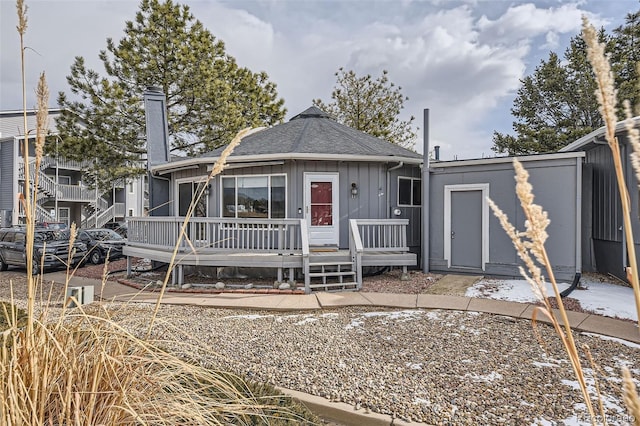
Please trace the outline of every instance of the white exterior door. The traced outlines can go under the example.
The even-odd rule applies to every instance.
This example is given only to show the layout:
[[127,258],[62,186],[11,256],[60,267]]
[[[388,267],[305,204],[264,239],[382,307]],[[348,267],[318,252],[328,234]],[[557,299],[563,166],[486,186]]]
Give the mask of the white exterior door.
[[305,206],[304,211],[304,215],[308,225],[309,237],[309,244],[313,246],[339,246],[339,182],[338,173],[305,173],[304,178],[305,182],[304,186],[305,190],[304,199]]

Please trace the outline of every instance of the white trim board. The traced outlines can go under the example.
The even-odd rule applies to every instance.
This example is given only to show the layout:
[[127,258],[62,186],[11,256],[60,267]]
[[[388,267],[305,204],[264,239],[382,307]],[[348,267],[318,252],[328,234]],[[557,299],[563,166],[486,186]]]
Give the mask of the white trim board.
[[444,250],[444,258],[447,262],[447,267],[451,268],[451,242],[450,238],[451,230],[451,193],[455,191],[482,191],[482,205],[481,209],[482,221],[482,270],[484,271],[489,259],[489,205],[487,201],[490,187],[489,183],[484,183],[480,184],[470,184],[444,185],[444,232],[443,236]]

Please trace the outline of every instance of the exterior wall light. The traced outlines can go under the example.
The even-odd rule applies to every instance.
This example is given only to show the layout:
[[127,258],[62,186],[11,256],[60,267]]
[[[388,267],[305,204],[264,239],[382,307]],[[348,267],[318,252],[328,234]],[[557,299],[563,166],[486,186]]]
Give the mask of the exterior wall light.
[[356,198],[358,194],[358,188],[356,183],[354,182],[355,183],[351,183],[351,196],[352,198]]

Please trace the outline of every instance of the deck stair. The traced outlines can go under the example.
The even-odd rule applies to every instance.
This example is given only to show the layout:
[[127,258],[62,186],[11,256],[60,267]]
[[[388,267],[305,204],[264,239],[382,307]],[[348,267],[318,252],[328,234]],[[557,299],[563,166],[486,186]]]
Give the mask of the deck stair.
[[340,253],[332,254],[323,253],[310,256],[309,267],[310,286],[311,291],[352,291],[358,288],[356,268],[353,261],[346,255]]

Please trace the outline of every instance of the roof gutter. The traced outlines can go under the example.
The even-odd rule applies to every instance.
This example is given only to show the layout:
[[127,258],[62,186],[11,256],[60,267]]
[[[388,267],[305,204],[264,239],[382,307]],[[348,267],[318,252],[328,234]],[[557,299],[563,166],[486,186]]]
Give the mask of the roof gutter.
[[[280,153],[278,154],[261,154],[241,156],[231,156],[227,159],[227,163],[261,162],[275,160],[292,160],[329,161],[380,162],[386,163],[395,161],[418,165],[422,163],[423,159],[421,158],[386,156],[353,155],[335,154],[299,153]],[[210,164],[215,162],[220,157],[199,157],[197,158],[189,158],[152,167],[152,171],[157,174],[164,174],[179,170],[183,168],[188,168],[202,164]]]
[[386,211],[386,216],[389,220],[390,216],[391,201],[390,198],[390,172],[394,170],[396,170],[404,166],[404,162],[400,161],[396,166],[391,167],[387,169],[386,174],[386,198],[387,202]]

